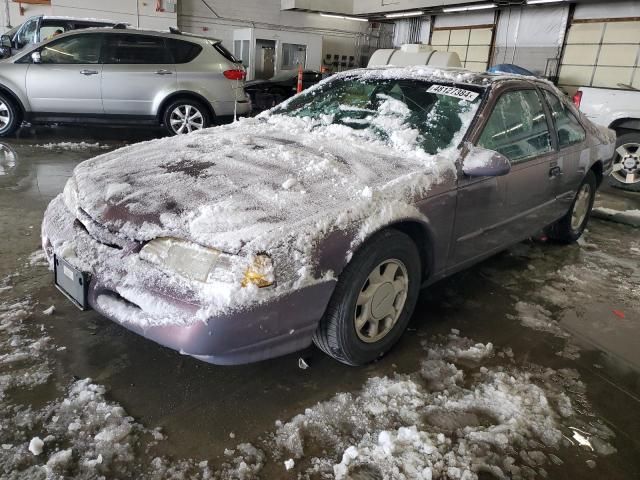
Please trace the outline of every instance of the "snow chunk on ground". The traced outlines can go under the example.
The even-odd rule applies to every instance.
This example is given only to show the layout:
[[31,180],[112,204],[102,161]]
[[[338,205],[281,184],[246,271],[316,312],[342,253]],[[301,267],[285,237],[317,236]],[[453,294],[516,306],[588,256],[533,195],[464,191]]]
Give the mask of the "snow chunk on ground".
[[35,438],[32,438],[29,444],[28,448],[31,453],[36,456],[41,454],[44,446],[44,442],[38,437],[33,437]]

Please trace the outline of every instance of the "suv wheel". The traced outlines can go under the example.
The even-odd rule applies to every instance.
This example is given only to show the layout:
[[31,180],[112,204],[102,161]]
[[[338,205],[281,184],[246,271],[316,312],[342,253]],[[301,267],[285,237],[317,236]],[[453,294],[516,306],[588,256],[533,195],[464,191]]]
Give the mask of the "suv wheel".
[[208,112],[204,106],[199,102],[187,99],[183,99],[172,102],[165,111],[163,122],[170,135],[179,135],[189,133],[207,128],[211,125],[211,120]]
[[614,187],[630,191],[640,192],[640,132],[632,132],[619,135],[616,143],[616,151],[613,162],[613,170],[608,180],[609,184]]
[[419,293],[421,278],[421,260],[416,245],[409,236],[396,230],[387,230],[378,234],[362,247],[343,271],[338,282],[326,312],[314,336],[314,342],[320,349],[340,362],[350,365],[363,365],[380,357],[394,345],[403,333],[414,310]]
[[5,137],[11,135],[17,130],[21,123],[20,117],[21,117],[19,109],[16,106],[12,99],[0,93],[0,137]]
[[597,185],[595,174],[590,170],[585,177],[577,192],[571,207],[567,214],[548,228],[547,235],[552,239],[564,243],[571,243],[578,240],[584,231],[588,222],[594,202]]

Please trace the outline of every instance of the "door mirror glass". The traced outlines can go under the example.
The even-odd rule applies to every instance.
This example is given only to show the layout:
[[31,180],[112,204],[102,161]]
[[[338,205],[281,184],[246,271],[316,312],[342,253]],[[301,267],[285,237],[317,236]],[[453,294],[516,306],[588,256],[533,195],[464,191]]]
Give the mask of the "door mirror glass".
[[3,35],[1,36],[0,37],[0,46],[5,47],[11,48],[12,46],[12,41],[10,36],[8,35]]
[[491,150],[476,146],[473,146],[469,151],[465,157],[462,170],[464,174],[471,177],[494,176],[502,176],[508,174],[511,168],[510,162],[507,157],[497,151]]
[[31,58],[33,62],[33,63],[37,64],[41,63],[41,56],[40,52],[36,51],[31,54]]

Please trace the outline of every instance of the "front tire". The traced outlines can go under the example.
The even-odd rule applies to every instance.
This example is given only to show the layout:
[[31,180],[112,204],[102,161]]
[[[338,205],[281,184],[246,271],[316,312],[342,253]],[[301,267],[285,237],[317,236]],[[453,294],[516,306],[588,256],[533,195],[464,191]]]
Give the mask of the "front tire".
[[608,177],[608,182],[611,186],[628,191],[640,192],[640,132],[629,132],[618,136],[616,143],[616,152],[613,161],[613,173]]
[[20,126],[22,117],[21,112],[12,99],[4,94],[0,94],[0,137],[6,137],[12,135]]
[[211,126],[211,119],[208,110],[199,102],[189,99],[178,99],[170,104],[165,110],[163,121],[165,128],[170,135],[180,135],[198,131]]
[[589,220],[594,201],[597,188],[597,181],[594,173],[590,170],[586,175],[581,185],[567,214],[555,223],[548,229],[547,234],[550,238],[559,242],[568,244],[577,241],[583,233]]
[[421,260],[417,247],[410,237],[399,231],[390,229],[380,232],[359,249],[341,275],[327,309],[313,338],[316,346],[335,359],[343,363],[354,366],[366,364],[382,356],[397,342],[405,329],[414,310],[419,293],[421,280]]

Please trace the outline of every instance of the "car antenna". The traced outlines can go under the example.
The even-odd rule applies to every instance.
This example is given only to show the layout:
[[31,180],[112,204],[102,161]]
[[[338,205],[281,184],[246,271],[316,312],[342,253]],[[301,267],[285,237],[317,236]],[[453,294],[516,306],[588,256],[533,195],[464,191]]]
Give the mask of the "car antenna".
[[113,26],[113,29],[125,29],[127,28],[127,24],[123,23],[118,23]]
[[177,34],[179,35],[183,33],[178,29],[174,27],[169,27],[169,32],[173,34]]

